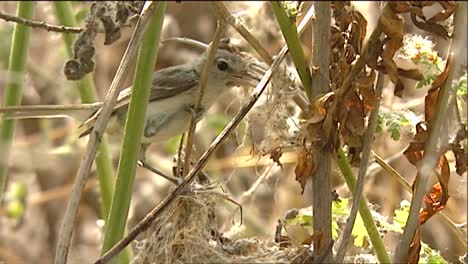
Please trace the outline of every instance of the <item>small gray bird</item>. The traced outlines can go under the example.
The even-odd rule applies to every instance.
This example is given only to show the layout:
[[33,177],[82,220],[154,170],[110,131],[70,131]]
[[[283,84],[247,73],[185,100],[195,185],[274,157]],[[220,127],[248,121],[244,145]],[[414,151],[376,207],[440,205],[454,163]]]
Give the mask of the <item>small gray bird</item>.
[[[264,71],[264,66],[248,54],[227,49],[218,49],[214,60],[209,69],[208,79],[200,109],[193,109],[199,94],[199,82],[207,57],[207,52],[205,52],[195,60],[189,63],[166,68],[156,71],[153,76],[143,135],[140,156],[142,166],[159,173],[144,162],[146,149],[151,143],[161,142],[188,130],[192,116],[200,119],[205,111],[209,109],[221,95],[232,87],[240,85],[255,85],[260,79],[261,75]],[[131,94],[131,87],[121,91],[111,116],[117,118],[122,128],[125,121]],[[90,134],[101,109],[97,109],[80,127],[80,137]],[[23,111],[19,111],[18,118],[43,117],[47,114],[29,115]],[[16,118],[10,113],[9,118]]]

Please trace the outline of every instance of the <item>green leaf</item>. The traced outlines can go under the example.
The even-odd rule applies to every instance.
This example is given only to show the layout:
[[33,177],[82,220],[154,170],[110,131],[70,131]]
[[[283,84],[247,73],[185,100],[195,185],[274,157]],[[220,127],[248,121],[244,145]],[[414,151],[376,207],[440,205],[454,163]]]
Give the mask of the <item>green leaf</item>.
[[296,1],[283,1],[282,4],[282,6],[289,19],[295,21],[296,18],[298,13]]
[[418,263],[425,264],[444,264],[448,263],[440,254],[440,252],[431,248],[428,244],[421,242],[421,247],[420,256],[421,256]]
[[338,235],[339,228],[338,223],[336,221],[332,221],[332,237],[333,239],[337,239],[339,234]]
[[368,238],[368,234],[362,218],[358,212],[355,223],[353,228],[352,235],[354,235],[354,239],[353,241],[354,245],[359,247],[363,247],[364,245],[365,240]]
[[465,74],[461,76],[459,80],[458,80],[456,84],[457,96],[466,96],[468,95],[467,80],[467,74],[465,71]]
[[24,204],[20,201],[18,200],[14,200],[10,202],[9,202],[7,206],[7,216],[10,218],[17,219],[21,218],[24,214],[25,210]]
[[332,214],[335,216],[344,216],[348,215],[348,211],[347,208],[349,201],[348,199],[341,199],[341,201],[333,201],[332,204]]
[[25,183],[19,182],[15,182],[13,183],[12,183],[9,189],[7,196],[10,199],[24,200],[26,198],[27,194],[27,187]]
[[430,74],[432,75],[429,75],[425,78],[417,83],[416,88],[419,89],[428,85],[429,85],[435,80],[436,76],[435,74]]
[[[385,113],[379,113],[377,123],[376,129],[376,133],[380,133],[383,129],[383,125],[385,122],[385,126],[387,131],[390,135],[392,139],[396,141],[400,139],[401,137],[401,128],[405,126],[409,126],[412,124],[410,120],[405,116],[405,113],[392,112],[389,112]],[[404,111],[408,111],[410,110],[406,110]]]
[[402,229],[406,226],[406,222],[409,214],[410,204],[410,202],[406,200],[403,200],[400,204],[400,208],[396,210],[395,209],[395,214],[393,220],[393,225],[398,227]]

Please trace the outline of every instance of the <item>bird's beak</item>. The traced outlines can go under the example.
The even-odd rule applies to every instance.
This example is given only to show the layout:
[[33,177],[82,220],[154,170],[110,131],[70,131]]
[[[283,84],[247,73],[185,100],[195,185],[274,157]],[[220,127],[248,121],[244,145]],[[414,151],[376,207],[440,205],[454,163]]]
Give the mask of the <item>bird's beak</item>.
[[258,61],[254,59],[250,62],[247,65],[243,71],[239,74],[232,74],[232,78],[228,81],[233,85],[242,85],[251,86],[255,87],[265,72],[267,68],[267,65]]

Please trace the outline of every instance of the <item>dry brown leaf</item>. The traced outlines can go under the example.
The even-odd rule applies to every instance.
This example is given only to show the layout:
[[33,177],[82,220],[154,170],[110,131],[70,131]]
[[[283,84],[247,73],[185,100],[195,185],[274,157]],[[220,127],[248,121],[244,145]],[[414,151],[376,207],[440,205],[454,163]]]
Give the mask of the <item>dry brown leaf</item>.
[[333,92],[329,92],[319,97],[315,100],[314,105],[317,112],[324,116],[325,115],[326,115],[335,97],[335,93]]
[[453,152],[456,158],[456,170],[457,174],[462,175],[466,172],[468,168],[468,164],[467,163],[468,157],[466,153],[466,150],[462,149],[454,149]]
[[396,86],[394,94],[397,96],[401,97],[403,92],[404,88],[403,84],[399,78],[398,69],[393,59],[395,52],[398,51],[403,44],[403,22],[401,18],[397,15],[390,9],[385,9],[381,16],[378,24],[382,31],[387,35],[388,39],[386,43],[383,51],[381,55],[383,65],[384,65],[389,77]]
[[424,122],[421,122],[416,125],[416,132],[417,132],[412,141],[409,145],[404,152],[405,156],[412,165],[417,166],[417,163],[422,159],[423,155],[422,153],[424,149],[424,145],[428,138],[428,131],[425,129],[423,127]]
[[407,263],[410,264],[418,264],[419,262],[421,248],[420,231],[420,226],[417,227],[419,228],[417,228],[411,244],[410,245],[409,251],[408,254],[408,258]]
[[428,20],[430,22],[441,22],[447,20],[455,11],[458,5],[457,3],[448,1],[442,1],[438,3],[445,9],[437,13]]
[[270,153],[270,157],[278,166],[282,167],[282,162],[281,164],[280,159],[283,153],[281,147],[277,147]]
[[439,160],[438,168],[440,168],[442,181],[437,182],[433,185],[430,193],[425,195],[424,198],[425,208],[420,212],[419,216],[419,220],[420,224],[424,224],[427,220],[440,210],[444,209],[448,200],[449,196],[447,188],[450,176],[450,170],[448,162],[446,156],[442,155]]
[[461,126],[459,130],[458,130],[455,138],[451,144],[450,142],[450,148],[449,148],[453,153],[455,157],[455,165],[457,174],[461,175],[467,171],[468,167],[468,161],[467,150],[463,147],[461,142],[464,140],[468,139],[468,131],[465,126]]
[[365,130],[364,119],[365,119],[364,106],[363,102],[359,96],[356,91],[352,91],[347,93],[344,104],[346,112],[346,120],[340,120],[342,125],[346,126],[354,135],[359,135],[359,136],[363,134]]
[[423,13],[421,8],[416,6],[413,6],[410,2],[406,1],[391,1],[387,4],[389,4],[393,11],[393,12],[398,13],[402,13],[409,12],[417,14],[423,16]]
[[425,120],[430,124],[433,119],[436,109],[436,105],[439,92],[439,90],[437,89],[435,90],[429,90],[427,95],[425,97],[425,110],[424,108],[425,114]]
[[424,75],[417,69],[413,69],[407,70],[400,68],[398,68],[398,73],[400,76],[414,80],[420,81],[424,79]]
[[374,84],[376,76],[375,71],[372,70],[368,75],[363,74],[365,73],[361,73],[353,84],[354,85],[356,90],[358,90],[362,98],[363,103],[364,107],[364,114],[366,114],[371,110],[372,110],[377,103],[378,99],[375,93],[374,86]]
[[[411,13],[411,19],[415,26],[423,30],[428,32],[439,36],[445,39],[447,39],[449,36],[447,31],[443,26],[438,24],[434,22],[428,21],[423,17],[417,16],[413,13]],[[422,19],[424,21],[419,21],[418,18]]]
[[310,151],[305,147],[304,146],[300,152],[299,151],[298,157],[298,161],[297,165],[295,169],[296,180],[300,183],[302,189],[301,194],[303,194],[305,186],[307,182],[307,180],[312,178],[315,174],[317,170],[317,165],[314,157]]

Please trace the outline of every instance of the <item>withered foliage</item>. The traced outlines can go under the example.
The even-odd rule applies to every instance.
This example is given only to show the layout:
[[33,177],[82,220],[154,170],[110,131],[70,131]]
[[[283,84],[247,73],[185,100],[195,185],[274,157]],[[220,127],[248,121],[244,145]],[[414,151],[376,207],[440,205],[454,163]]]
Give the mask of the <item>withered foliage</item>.
[[[363,15],[352,8],[350,2],[332,1],[332,7],[335,24],[331,26],[330,82],[331,92],[316,98],[309,110],[303,113],[304,122],[306,130],[303,147],[299,154],[299,160],[296,170],[296,178],[304,189],[306,179],[313,177],[316,171],[315,157],[317,152],[327,150],[334,150],[343,144],[348,146],[348,154],[354,166],[359,165],[367,114],[380,102],[376,95],[374,85],[378,71],[388,75],[395,87],[394,92],[396,96],[402,97],[405,88],[401,78],[407,78],[415,80],[421,80],[425,77],[419,70],[415,69],[410,70],[398,68],[394,60],[395,53],[402,47],[404,34],[403,21],[399,14],[409,13],[415,26],[425,31],[445,38],[449,37],[447,30],[438,23],[447,20],[453,13],[457,6],[455,2],[415,1],[408,1],[388,2],[382,12],[377,25],[364,47],[363,42],[366,35],[367,22]],[[438,78],[425,99],[433,102],[426,105],[426,112],[434,111],[438,88],[445,81]],[[430,18],[425,18],[421,8],[438,4],[444,9]],[[451,147],[458,160],[463,161],[465,153],[459,143]],[[417,145],[423,149],[425,140],[409,147],[411,149]],[[457,165],[457,171],[463,171],[462,167]]]
[[129,22],[133,18],[139,15],[140,11],[143,6],[143,2],[139,1],[132,2],[120,1],[113,2],[111,1],[94,2],[90,7],[90,11],[86,20],[86,27],[84,31],[80,33],[74,44],[73,48],[74,56],[65,64],[64,73],[68,80],[78,80],[94,70],[94,63],[93,59],[95,52],[94,42],[97,34],[103,32],[105,35],[104,45],[109,45],[113,43],[121,37],[121,28]]

